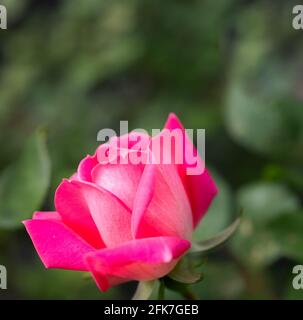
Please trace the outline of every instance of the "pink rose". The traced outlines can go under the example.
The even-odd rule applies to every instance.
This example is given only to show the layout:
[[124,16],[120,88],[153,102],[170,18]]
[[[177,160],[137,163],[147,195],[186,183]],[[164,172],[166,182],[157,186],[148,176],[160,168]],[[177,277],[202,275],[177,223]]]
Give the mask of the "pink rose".
[[[55,200],[56,212],[36,212],[31,220],[24,221],[25,226],[44,265],[48,268],[58,268],[90,272],[100,289],[104,291],[110,287],[131,280],[144,281],[156,279],[164,276],[172,270],[178,261],[191,246],[192,233],[207,210],[217,192],[216,187],[207,170],[199,175],[187,175],[188,164],[114,164],[109,160],[100,162],[100,153],[113,145],[114,137],[108,143],[101,145],[93,156],[88,156],[82,160],[76,173],[69,179],[63,180],[56,191]],[[183,150],[195,150],[177,117],[171,113],[164,128],[171,130],[181,129],[186,146]],[[117,144],[127,141],[129,150],[123,150],[124,156],[119,151],[116,157],[128,157],[132,151],[133,143],[128,139],[135,136],[148,142],[159,137],[152,138],[145,134],[131,133],[116,139]],[[165,152],[173,152],[170,150],[161,150]]]

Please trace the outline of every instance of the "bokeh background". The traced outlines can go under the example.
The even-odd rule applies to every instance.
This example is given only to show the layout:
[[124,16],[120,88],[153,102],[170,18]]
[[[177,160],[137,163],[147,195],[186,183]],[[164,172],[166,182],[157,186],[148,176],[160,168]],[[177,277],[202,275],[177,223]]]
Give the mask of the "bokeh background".
[[[2,0],[8,11],[8,30],[0,30],[0,262],[8,271],[8,290],[0,290],[0,299],[118,299],[131,297],[136,284],[130,284],[115,288],[104,294],[100,293],[91,279],[78,272],[44,269],[20,221],[30,217],[34,209],[52,210],[54,192],[61,179],[70,176],[85,155],[93,152],[97,145],[96,134],[102,128],[119,129],[119,120],[128,120],[131,128],[161,128],[169,112],[174,111],[187,128],[206,128],[206,160],[219,186],[220,194],[198,230],[196,237],[205,239],[215,234],[228,225],[243,207],[244,211],[243,221],[236,235],[224,246],[209,255],[201,267],[205,280],[192,288],[200,299],[282,299],[303,298],[303,291],[292,289],[292,270],[295,264],[303,264],[303,212],[302,207],[303,175],[303,31],[292,29],[292,8],[299,1],[265,0],[261,1],[219,0],[111,0]],[[168,291],[167,298],[182,298],[176,293]]]

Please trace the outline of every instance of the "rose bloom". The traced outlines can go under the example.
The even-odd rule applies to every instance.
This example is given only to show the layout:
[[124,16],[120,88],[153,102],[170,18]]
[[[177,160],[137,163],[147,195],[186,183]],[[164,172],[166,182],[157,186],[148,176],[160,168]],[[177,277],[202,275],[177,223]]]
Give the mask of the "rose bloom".
[[[102,158],[111,147],[115,148],[126,141],[127,148],[123,150],[123,155],[117,148],[116,160],[128,157],[134,150],[134,138],[147,142],[147,146],[153,141],[161,137],[161,133],[154,138],[142,133],[133,133],[117,138],[110,139],[108,143],[101,145],[93,156],[88,156],[80,162],[77,172],[69,179],[64,179],[55,192],[55,212],[35,212],[32,219],[23,222],[42,261],[46,268],[57,268],[90,272],[99,288],[103,291],[114,285],[133,280],[146,281],[160,278],[168,274],[191,246],[192,233],[206,212],[217,192],[216,186],[207,170],[197,175],[188,175],[186,169],[190,166],[186,161],[185,153],[190,151],[198,157],[199,164],[203,163],[179,120],[174,114],[170,114],[165,126],[169,130],[180,129],[184,143],[183,154],[184,164],[140,163],[136,164],[115,162]],[[174,152],[172,147],[161,150],[165,154]],[[152,151],[144,151],[150,155]],[[166,148],[163,143],[160,148]]]

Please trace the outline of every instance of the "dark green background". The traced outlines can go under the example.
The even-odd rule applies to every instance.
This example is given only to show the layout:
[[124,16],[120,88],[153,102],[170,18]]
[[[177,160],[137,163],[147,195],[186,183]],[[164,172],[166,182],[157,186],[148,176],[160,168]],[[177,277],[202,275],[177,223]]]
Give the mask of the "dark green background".
[[[134,288],[133,284],[110,290],[107,294],[99,293],[92,280],[76,272],[44,269],[20,221],[29,217],[36,209],[53,210],[53,193],[61,179],[69,176],[75,171],[80,160],[95,149],[97,132],[104,127],[119,129],[119,120],[128,120],[131,128],[161,128],[169,112],[175,112],[187,128],[206,128],[206,158],[220,189],[220,194],[198,231],[197,238],[207,238],[217,233],[231,222],[240,208],[244,208],[244,217],[238,233],[223,247],[210,255],[201,268],[206,279],[194,287],[195,293],[202,299],[301,298],[303,293],[292,289],[292,267],[303,262],[303,217],[302,202],[303,180],[303,30],[292,29],[292,8],[298,1],[268,0],[264,1],[208,0],[111,0],[46,0],[2,0],[8,11],[8,30],[0,30],[0,227],[0,263],[8,268],[8,291],[0,290],[0,298],[57,298],[62,299],[81,298],[98,299],[130,297]],[[169,292],[167,297],[178,298],[177,294]]]

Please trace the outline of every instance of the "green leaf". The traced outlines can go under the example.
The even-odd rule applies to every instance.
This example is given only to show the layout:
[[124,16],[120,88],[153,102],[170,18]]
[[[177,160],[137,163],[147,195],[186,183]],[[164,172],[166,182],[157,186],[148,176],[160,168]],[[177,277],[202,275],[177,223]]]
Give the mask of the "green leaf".
[[190,287],[188,284],[185,284],[178,281],[176,281],[169,277],[165,277],[161,279],[163,282],[166,288],[176,293],[177,293],[183,297],[183,299],[190,300],[197,300],[197,297],[191,292]]
[[230,247],[235,256],[239,258],[243,264],[250,268],[257,268],[264,267],[268,265],[274,261],[281,255],[280,248],[266,227],[254,224],[252,220],[245,216],[243,217],[238,231],[235,235],[231,240],[229,244]]
[[[225,119],[227,124],[227,127],[232,137],[238,142],[249,149],[262,153],[271,154],[279,154],[287,148],[289,139],[291,141],[290,132],[285,123],[285,117],[282,112],[280,106],[272,104],[272,98],[264,98],[255,92],[247,92],[246,88],[250,85],[247,82],[246,87],[241,83],[236,82],[230,86],[229,93],[227,99],[226,115]],[[257,84],[251,84],[251,86],[256,85]],[[277,145],[276,141],[280,141]]]
[[283,255],[290,258],[303,262],[303,250],[302,252],[303,244],[303,238],[302,234],[303,226],[303,212],[298,212],[296,213],[283,215],[271,222],[267,227],[268,230],[276,242],[279,246]]
[[204,267],[203,270],[205,277],[202,282],[200,282],[191,286],[191,290],[202,300],[217,299],[233,299],[241,297],[240,295],[243,291],[245,284],[243,280],[242,275],[236,267],[232,261],[226,260],[217,260],[209,260]]
[[293,212],[299,209],[299,201],[284,185],[275,183],[255,183],[242,188],[237,195],[239,207],[243,208],[245,211],[245,215],[255,222],[261,224],[267,223],[270,220],[282,214],[289,212]]
[[190,251],[192,253],[205,252],[213,249],[222,244],[230,238],[239,226],[241,218],[239,217],[228,227],[219,234],[216,236],[210,239],[198,242],[192,244],[192,247]]
[[14,164],[7,168],[1,173],[0,180],[0,228],[15,228],[21,226],[21,221],[30,218],[35,210],[39,209],[45,196],[49,185],[50,177],[50,163],[45,143],[45,133],[39,130],[27,141],[21,154]]
[[225,118],[228,131],[235,140],[250,150],[282,159],[288,158],[300,163],[302,159],[302,151],[301,153],[303,126],[303,111],[301,102],[295,91],[298,82],[297,77],[297,71],[301,63],[302,48],[298,47],[286,58],[282,49],[277,47],[277,43],[270,34],[265,15],[256,10],[248,10],[242,17],[246,24],[254,25],[258,24],[258,28],[241,28],[241,39],[235,44],[233,61],[230,67],[226,101]]
[[196,271],[193,265],[193,263],[189,256],[184,256],[178,263],[174,269],[167,276],[176,281],[187,284],[193,284],[199,282],[201,279],[201,273]]
[[262,182],[249,185],[242,188],[237,195],[238,205],[245,210],[245,216],[242,221],[239,231],[230,243],[232,251],[239,257],[240,260],[248,266],[256,268],[265,267],[274,261],[282,255],[281,247],[279,243],[267,226],[272,221],[274,221],[284,214],[290,214],[294,211],[298,210],[299,206],[299,202],[295,195],[288,190],[284,185],[275,183],[264,183]]
[[150,281],[140,281],[138,285],[135,293],[132,299],[133,300],[148,300],[152,294],[153,290],[154,290],[156,281],[154,280]]
[[162,280],[166,288],[173,291],[178,293],[182,295],[184,295],[187,291],[187,286],[189,285],[184,284],[169,277],[163,277]]
[[158,294],[158,300],[165,300],[165,284],[163,280],[164,279],[160,279],[159,283]]

